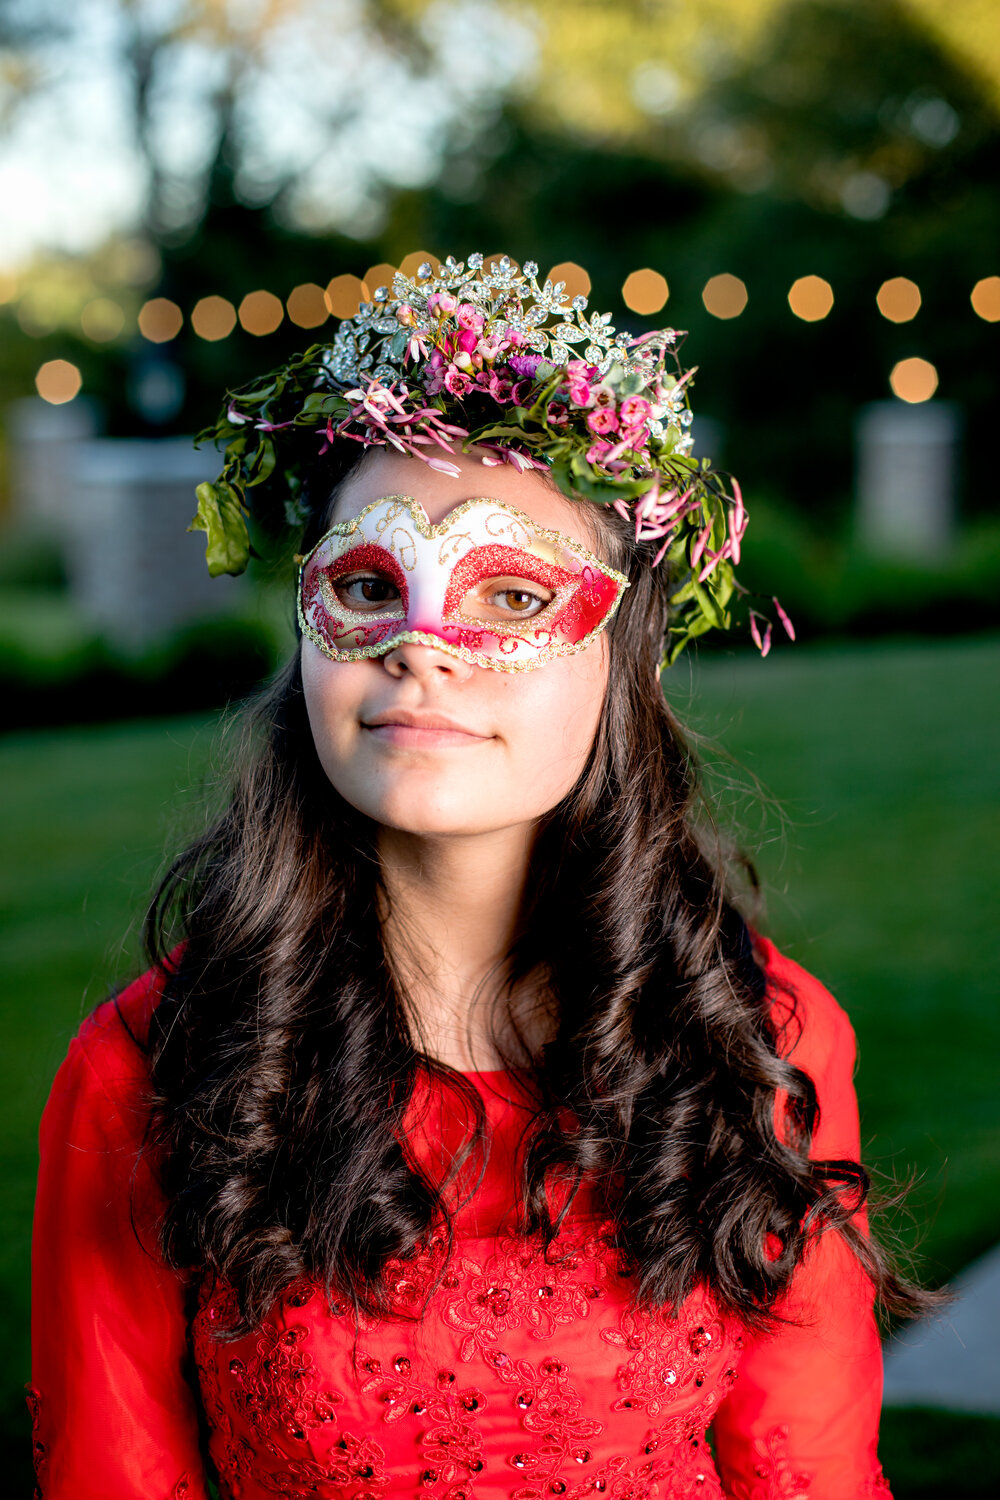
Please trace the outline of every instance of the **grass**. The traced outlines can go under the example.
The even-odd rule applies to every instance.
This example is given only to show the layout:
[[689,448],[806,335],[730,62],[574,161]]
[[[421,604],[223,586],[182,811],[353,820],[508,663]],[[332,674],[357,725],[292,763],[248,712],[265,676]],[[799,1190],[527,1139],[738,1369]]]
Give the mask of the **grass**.
[[[996,890],[995,684],[1000,674],[1000,641],[983,639],[945,643],[785,649],[766,660],[711,658],[672,671],[667,691],[681,715],[764,781],[773,800],[747,827],[768,889],[768,929],[779,945],[822,978],[851,1013],[860,1041],[859,1092],[868,1162],[888,1175],[920,1174],[902,1239],[921,1246],[925,1276],[944,1280],[995,1240],[1000,1143],[994,1080],[1000,1018],[991,959]],[[29,1493],[22,1384],[28,1377],[28,1274],[37,1123],[51,1079],[82,1016],[138,962],[136,921],[165,847],[175,847],[192,817],[181,811],[212,762],[213,724],[202,717],[13,735],[0,743],[0,791],[6,848],[0,870],[4,1045],[0,1121],[0,1335],[3,1339],[0,1441],[9,1474]],[[963,1494],[992,1494],[999,1478],[998,1421],[887,1412],[885,1463],[899,1500],[931,1500],[963,1473]],[[746,814],[724,762],[711,756],[723,804]],[[947,1454],[978,1455],[975,1464],[945,1462]]]

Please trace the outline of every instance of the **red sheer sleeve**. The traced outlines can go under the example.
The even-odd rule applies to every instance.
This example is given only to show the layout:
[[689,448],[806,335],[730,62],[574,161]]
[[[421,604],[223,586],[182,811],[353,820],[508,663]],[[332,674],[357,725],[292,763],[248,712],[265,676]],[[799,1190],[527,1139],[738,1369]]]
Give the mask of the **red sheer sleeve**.
[[[735,1386],[720,1409],[713,1426],[716,1456],[725,1494],[735,1500],[854,1500],[891,1494],[876,1457],[882,1385],[881,1350],[874,1317],[872,1285],[840,1235],[830,1231],[816,1240],[797,1272],[781,1313],[797,1321],[774,1334],[754,1339],[745,1351]],[[812,1077],[819,1099],[820,1119],[809,1154],[815,1159],[859,1159],[860,1151],[858,1111],[853,1084],[855,1038],[846,1014],[818,981],[762,940],[779,1020],[787,1020],[785,1054]],[[790,1016],[786,997],[794,998],[794,1017]]]
[[[144,1245],[155,1252],[155,1221],[158,1198],[151,1170],[136,1154],[142,1134],[140,1099],[144,1060],[129,1038],[112,1000],[82,1025],[55,1077],[40,1125],[40,1161],[32,1249],[32,1378],[27,1397],[33,1420],[37,1491],[46,1500],[204,1500],[207,1495],[199,1449],[196,1399],[186,1378],[187,1334],[184,1282],[137,1242],[130,1205]],[[158,988],[146,975],[117,999],[130,1024],[147,1017]]]

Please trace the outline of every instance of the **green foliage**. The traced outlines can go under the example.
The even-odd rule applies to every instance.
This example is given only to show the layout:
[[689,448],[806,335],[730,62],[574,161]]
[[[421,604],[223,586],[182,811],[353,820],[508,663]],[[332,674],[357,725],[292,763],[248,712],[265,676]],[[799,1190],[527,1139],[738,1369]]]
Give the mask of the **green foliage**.
[[284,642],[267,619],[240,615],[214,617],[179,628],[138,653],[125,653],[83,622],[67,596],[30,590],[0,589],[0,692],[4,705],[4,729],[150,716],[218,706],[251,690],[273,667]]
[[889,558],[868,553],[845,527],[836,532],[822,530],[814,519],[774,499],[756,498],[752,503],[740,572],[742,581],[752,591],[776,595],[792,618],[800,638],[840,633],[870,637],[895,632],[952,634],[982,629],[1000,623],[1000,521],[987,517],[968,522],[960,531],[952,549],[935,560]]

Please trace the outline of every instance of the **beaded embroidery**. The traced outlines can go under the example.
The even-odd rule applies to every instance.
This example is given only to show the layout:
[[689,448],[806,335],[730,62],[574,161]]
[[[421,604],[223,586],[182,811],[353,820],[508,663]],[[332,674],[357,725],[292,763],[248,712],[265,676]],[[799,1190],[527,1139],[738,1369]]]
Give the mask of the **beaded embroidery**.
[[[201,1295],[193,1329],[195,1360],[214,1434],[213,1451],[223,1481],[238,1495],[246,1484],[289,1497],[307,1493],[376,1500],[404,1484],[437,1500],[474,1500],[483,1476],[514,1500],[586,1500],[595,1495],[621,1500],[651,1500],[668,1480],[667,1496],[721,1497],[722,1491],[704,1440],[705,1427],[732,1380],[736,1346],[706,1297],[694,1297],[679,1320],[616,1311],[616,1278],[606,1240],[609,1224],[585,1221],[567,1230],[547,1253],[512,1235],[471,1242],[447,1264],[444,1232],[436,1229],[414,1256],[390,1260],[388,1283],[396,1310],[420,1314],[430,1286],[441,1278],[425,1309],[440,1350],[450,1349],[453,1357],[419,1362],[403,1349],[405,1324],[361,1320],[359,1347],[350,1367],[345,1359],[335,1386],[321,1380],[316,1341],[331,1322],[318,1287],[304,1279],[285,1292],[278,1311],[253,1338],[216,1346],[207,1333],[213,1323],[233,1316],[232,1294],[224,1287]],[[628,1355],[617,1376],[624,1397],[596,1411],[570,1361],[541,1347],[537,1358],[524,1354],[525,1337],[544,1345],[591,1318],[602,1318],[601,1339]],[[648,1420],[635,1422],[631,1442],[620,1418],[633,1409]],[[484,1443],[483,1416],[508,1440]],[[387,1455],[401,1449],[410,1455],[404,1472]],[[607,1437],[631,1451],[607,1452]]]

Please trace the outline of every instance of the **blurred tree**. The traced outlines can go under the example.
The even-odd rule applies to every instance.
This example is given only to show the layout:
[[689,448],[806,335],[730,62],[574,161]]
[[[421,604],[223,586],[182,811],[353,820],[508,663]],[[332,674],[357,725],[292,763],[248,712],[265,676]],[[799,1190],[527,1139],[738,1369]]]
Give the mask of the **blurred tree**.
[[[861,402],[889,397],[888,374],[897,360],[915,354],[931,359],[941,374],[940,395],[960,401],[968,417],[966,504],[971,511],[992,505],[988,440],[996,328],[973,315],[968,296],[977,278],[996,272],[1000,227],[1000,132],[992,95],[927,32],[909,7],[886,0],[801,0],[776,12],[740,65],[636,137],[612,141],[542,127],[533,101],[508,113],[505,123],[453,157],[430,194],[401,196],[382,242],[391,250],[415,238],[434,247],[509,249],[549,264],[574,258],[590,271],[597,305],[618,305],[626,327],[667,320],[690,331],[685,357],[704,367],[696,382],[694,407],[725,422],[726,461],[753,486],[791,499],[826,530],[843,524],[852,484],[852,423]],[[647,321],[622,311],[618,292],[627,273],[644,264],[662,270],[672,291],[666,311]],[[878,313],[875,295],[885,278],[908,275],[920,286],[924,305],[912,323],[891,324]],[[795,279],[812,273],[830,281],[835,301],[830,316],[809,324],[792,315],[786,296]],[[750,290],[745,312],[727,322],[708,315],[700,294],[710,275],[738,274]]]

